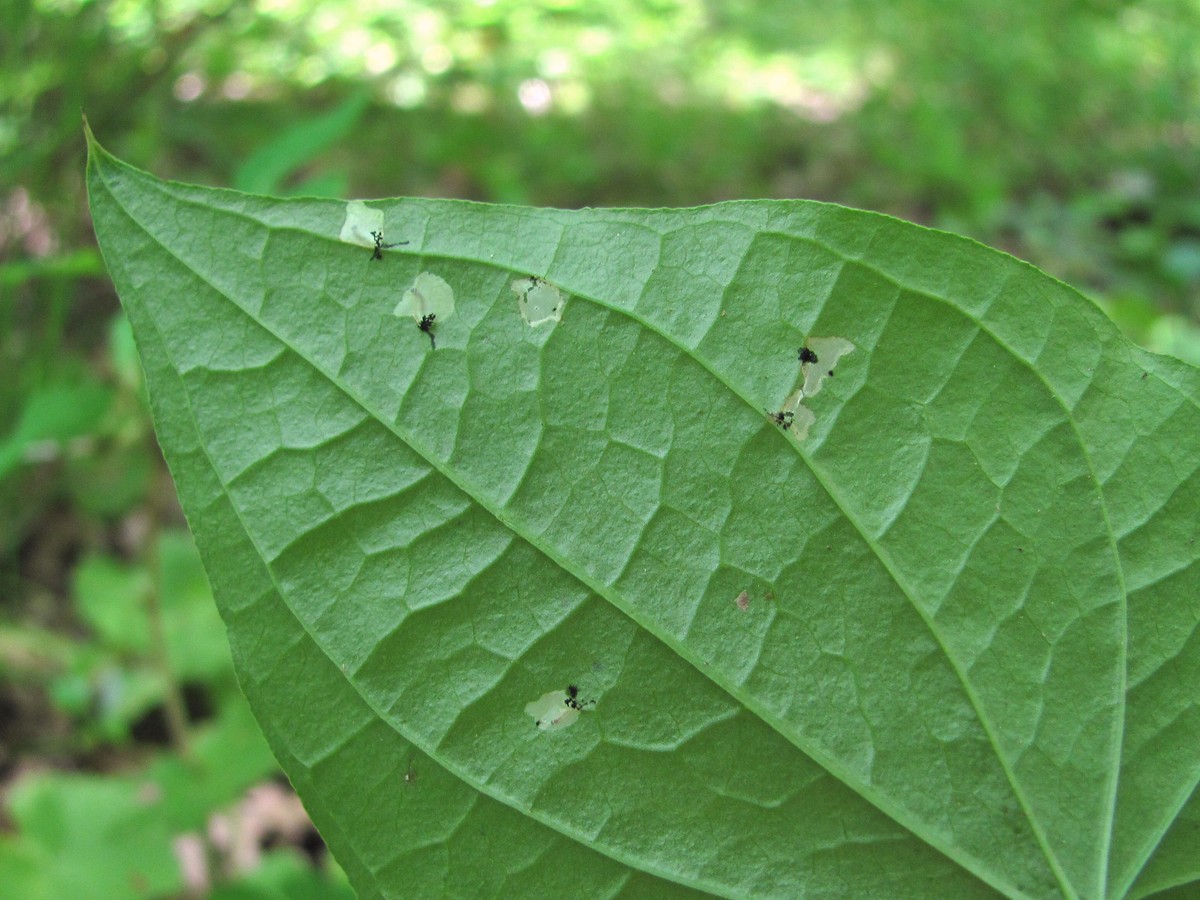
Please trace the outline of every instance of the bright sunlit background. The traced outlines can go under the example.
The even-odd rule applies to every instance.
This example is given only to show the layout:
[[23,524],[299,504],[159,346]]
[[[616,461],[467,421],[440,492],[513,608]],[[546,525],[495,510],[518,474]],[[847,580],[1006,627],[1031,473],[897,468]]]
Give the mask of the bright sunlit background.
[[806,197],[871,208],[969,235],[1034,262],[1095,298],[1137,342],[1200,362],[1200,0],[561,0],[539,4],[506,0],[261,0],[7,0],[0,9],[0,601],[0,885],[16,885],[20,897],[118,897],[211,892],[214,897],[348,896],[348,891],[274,766],[235,686],[221,627],[152,435],[133,343],[95,248],[86,206],[81,111],[109,151],[160,176],[279,195],[456,197],[538,205],[693,205],[737,197]]

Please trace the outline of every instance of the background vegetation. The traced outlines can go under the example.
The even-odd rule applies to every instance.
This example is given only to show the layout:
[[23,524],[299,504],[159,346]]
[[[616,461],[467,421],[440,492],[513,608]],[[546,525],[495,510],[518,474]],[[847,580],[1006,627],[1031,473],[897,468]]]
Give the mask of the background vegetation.
[[426,195],[545,205],[690,205],[737,197],[809,197],[871,208],[968,234],[1022,256],[1094,296],[1138,342],[1200,362],[1200,0],[822,0],[561,0],[540,4],[503,0],[268,0],[253,5],[211,0],[10,0],[0,13],[0,413],[0,878],[29,897],[172,895],[189,891],[227,897],[349,895],[278,775],[234,682],[222,629],[154,441],[132,342],[94,246],[83,187],[82,109],[109,150],[158,175],[264,193],[351,196]]

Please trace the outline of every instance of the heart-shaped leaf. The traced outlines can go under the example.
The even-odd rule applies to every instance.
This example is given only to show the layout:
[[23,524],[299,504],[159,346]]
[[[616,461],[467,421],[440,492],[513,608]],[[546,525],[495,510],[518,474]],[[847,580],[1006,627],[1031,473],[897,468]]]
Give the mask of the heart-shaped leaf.
[[241,680],[275,751],[361,895],[662,896],[696,890],[724,896],[1120,896],[1194,880],[1200,840],[1188,802],[1200,774],[1198,371],[1132,347],[1087,300],[1029,266],[965,240],[868,213],[808,202],[751,201],[687,210],[541,210],[415,199],[373,202],[283,201],[158,181],[91,145],[89,183],[95,227],[142,353],[159,436],[226,620]]

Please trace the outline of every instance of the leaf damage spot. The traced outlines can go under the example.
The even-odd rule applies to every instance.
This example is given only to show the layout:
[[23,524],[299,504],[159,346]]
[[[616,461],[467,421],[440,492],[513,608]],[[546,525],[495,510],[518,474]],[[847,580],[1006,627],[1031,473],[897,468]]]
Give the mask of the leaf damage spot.
[[431,344],[431,349],[436,349],[436,340],[434,330],[435,326],[436,314],[431,313],[422,317],[418,324],[418,328],[429,336]]
[[832,377],[838,361],[844,356],[856,349],[855,345],[847,339],[839,337],[814,337],[806,341],[804,347],[800,348],[799,355],[804,382],[801,388],[804,398],[815,396],[820,390],[825,379]]
[[738,608],[743,611],[747,611],[750,603],[748,591],[744,590],[736,597],[735,602]]
[[375,243],[373,232],[383,233],[384,214],[382,210],[370,207],[363,200],[353,200],[346,203],[346,217],[339,236],[341,241],[361,246],[373,248]]
[[372,260],[382,260],[382,250],[396,247],[408,244],[408,241],[403,241],[388,243],[383,242],[383,231],[372,231],[371,236],[374,241],[374,246],[373,253],[371,257]]
[[454,310],[454,291],[445,280],[430,272],[424,271],[417,275],[413,283],[404,293],[394,310],[396,316],[411,316],[416,323],[419,330],[429,335],[432,347],[437,348],[434,333],[435,325],[445,321]]
[[510,289],[517,295],[519,311],[525,323],[531,327],[536,327],[548,322],[555,323],[561,320],[567,297],[558,287],[536,276],[529,276],[514,280],[510,285]]
[[782,429],[786,429],[792,425],[794,418],[794,411],[786,409],[782,409],[773,413],[769,410],[765,410],[773,422]]
[[528,703],[525,707],[526,714],[533,718],[536,726],[541,731],[555,731],[568,727],[576,721],[583,710],[595,704],[595,700],[583,701],[578,699],[578,687],[572,684],[565,690],[552,691],[542,695],[538,700]]
[[803,404],[804,396],[803,388],[798,388],[786,398],[780,411],[777,415],[787,416],[787,424],[780,427],[785,427],[799,440],[803,440],[807,437],[809,430],[816,420],[815,415]]
[[346,203],[346,216],[339,237],[344,242],[375,249],[376,243],[375,234],[383,235],[384,214],[382,210],[370,207],[363,200],[353,200]]
[[338,238],[344,242],[373,249],[371,260],[382,260],[382,250],[404,245],[407,241],[384,243],[384,214],[382,210],[371,207],[361,200],[353,200],[346,203],[346,217]]
[[833,377],[836,365],[841,358],[856,349],[855,345],[847,339],[839,337],[812,337],[797,352],[797,360],[801,365],[800,383],[785,400],[781,408],[776,412],[767,411],[771,420],[781,428],[789,431],[799,440],[804,441],[816,420],[815,415],[804,404],[805,400],[819,392],[825,379]]

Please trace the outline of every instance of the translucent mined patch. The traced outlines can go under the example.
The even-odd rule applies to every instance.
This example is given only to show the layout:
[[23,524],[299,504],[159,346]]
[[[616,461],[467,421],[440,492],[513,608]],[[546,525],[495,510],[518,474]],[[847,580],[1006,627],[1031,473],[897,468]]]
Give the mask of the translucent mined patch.
[[339,236],[341,241],[371,248],[375,248],[375,238],[372,232],[383,233],[384,211],[367,206],[363,200],[351,200],[346,205],[346,217]]
[[817,362],[802,363],[804,381],[802,389],[803,397],[811,397],[818,393],[825,379],[831,377],[840,358],[856,349],[854,344],[845,338],[835,337],[814,337],[807,340],[806,345],[817,357]]
[[786,398],[781,408],[781,412],[790,412],[793,416],[789,430],[799,440],[804,440],[807,436],[810,428],[815,422],[815,416],[803,403],[805,396],[803,388],[798,388]]
[[816,422],[815,415],[804,404],[805,400],[819,392],[825,380],[834,376],[835,368],[841,358],[856,349],[855,345],[847,339],[839,337],[814,337],[807,340],[801,352],[801,384],[785,400],[780,410],[781,414],[791,413],[790,432],[799,440],[805,440],[811,427]]
[[811,427],[816,421],[815,415],[805,407],[801,405],[797,409],[791,425],[790,430],[795,437],[799,440],[805,440]]
[[533,720],[540,731],[555,731],[569,726],[578,720],[580,709],[568,705],[568,695],[565,691],[559,690],[544,694],[537,700],[526,704],[525,711]]
[[557,322],[561,320],[566,300],[566,296],[555,286],[539,278],[525,277],[513,281],[509,287],[518,297],[518,307],[524,321],[533,328],[547,322]]
[[448,283],[437,275],[426,271],[418,274],[413,283],[405,292],[393,311],[395,316],[410,315],[418,324],[426,315],[434,315],[439,321],[443,321],[454,311],[454,292]]

